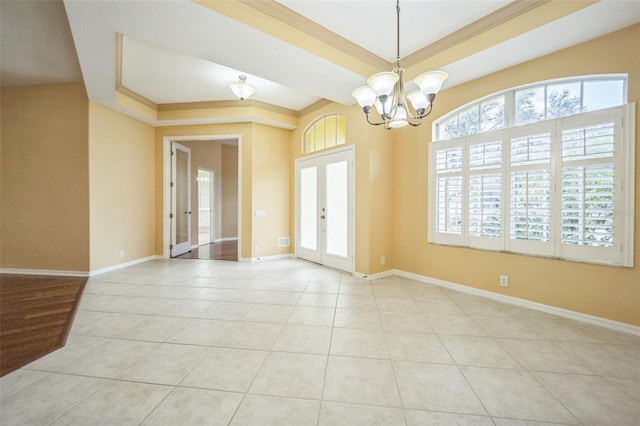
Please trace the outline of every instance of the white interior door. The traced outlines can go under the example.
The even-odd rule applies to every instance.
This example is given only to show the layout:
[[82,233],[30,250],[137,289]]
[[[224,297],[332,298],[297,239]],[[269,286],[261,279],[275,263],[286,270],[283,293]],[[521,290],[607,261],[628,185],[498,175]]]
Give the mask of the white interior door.
[[192,213],[191,208],[191,173],[190,169],[191,163],[191,153],[190,149],[173,141],[172,146],[171,190],[172,188],[171,207],[171,256],[174,257],[184,253],[191,249],[191,217]]
[[296,253],[298,257],[348,272],[353,272],[354,199],[354,185],[353,148],[310,158],[298,160],[296,164]]

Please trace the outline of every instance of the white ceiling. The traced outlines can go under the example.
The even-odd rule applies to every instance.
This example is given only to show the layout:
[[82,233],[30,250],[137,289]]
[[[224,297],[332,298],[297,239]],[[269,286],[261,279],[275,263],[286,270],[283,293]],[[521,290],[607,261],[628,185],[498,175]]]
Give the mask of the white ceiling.
[[[278,2],[304,16],[390,62],[394,62],[396,58],[396,0],[349,0],[345,1],[327,0],[277,0]],[[512,0],[417,0],[406,1],[402,0],[400,6],[400,42],[400,56],[404,57],[437,40],[509,4]]]
[[246,75],[248,83],[259,89],[254,93],[253,99],[296,110],[301,109],[321,99],[293,89],[285,85],[274,82],[193,56],[165,49],[132,37],[124,36],[123,43],[123,61],[122,84],[158,104],[185,102],[201,102],[215,100],[232,100],[237,99],[229,87],[229,83],[238,81],[239,74]]
[[[2,85],[31,84],[80,80],[79,68],[90,99],[129,113],[115,102],[116,62],[115,33],[123,33],[122,85],[157,104],[224,100],[235,99],[228,86],[244,73],[256,90],[253,99],[298,111],[323,98],[345,104],[355,103],[350,93],[368,78],[342,66],[340,62],[326,59],[188,0],[111,0],[18,1],[0,0]],[[575,13],[441,67],[451,75],[445,84],[446,88],[625,27],[640,22],[639,1],[603,0]],[[278,0],[281,4],[389,62],[395,60],[395,0],[314,1]],[[470,0],[452,1],[401,1],[401,57],[405,56],[511,3],[511,1]]]
[[0,78],[3,85],[22,85],[67,82],[81,80],[81,73],[62,1],[16,1],[0,0]]

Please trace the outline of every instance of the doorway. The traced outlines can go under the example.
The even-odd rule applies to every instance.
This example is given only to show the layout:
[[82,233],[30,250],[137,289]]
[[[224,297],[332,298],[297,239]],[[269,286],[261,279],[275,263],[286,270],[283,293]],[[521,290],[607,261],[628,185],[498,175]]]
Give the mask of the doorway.
[[[191,258],[225,260],[239,260],[241,251],[241,199],[239,192],[241,185],[241,135],[200,135],[196,136],[167,136],[163,138],[163,219],[162,224],[163,258]],[[177,154],[171,155],[172,148],[177,145],[188,148],[190,152],[190,182],[188,201],[188,209],[180,211],[180,178],[174,183],[174,176],[178,175],[178,166],[183,151],[174,149]],[[179,232],[179,215],[185,211],[191,211],[190,231],[181,227]],[[178,244],[185,244],[180,249],[181,255],[175,249]],[[190,248],[185,251],[187,237],[189,237]],[[182,239],[178,238],[178,234],[186,236]],[[172,168],[175,160],[177,169]],[[207,211],[200,214],[200,208]]]
[[197,182],[198,188],[198,246],[213,243],[215,240],[215,171],[199,167],[198,168]]
[[353,147],[325,154],[296,160],[296,255],[301,258],[348,272],[354,272],[354,163]]

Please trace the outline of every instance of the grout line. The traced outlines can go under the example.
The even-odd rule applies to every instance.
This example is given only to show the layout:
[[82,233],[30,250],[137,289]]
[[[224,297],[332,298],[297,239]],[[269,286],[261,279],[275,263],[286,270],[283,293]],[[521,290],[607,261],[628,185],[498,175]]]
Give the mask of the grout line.
[[[289,398],[313,401],[319,401],[320,403],[316,424],[320,424],[320,419],[324,402],[335,402],[341,404],[350,404],[362,406],[368,406],[399,409],[403,409],[403,414],[406,424],[407,420],[406,411],[400,392],[394,361],[391,357],[389,343],[387,339],[387,333],[395,333],[402,332],[402,330],[385,330],[380,322],[381,328],[376,330],[382,332],[385,342],[388,358],[375,358],[347,355],[334,356],[343,358],[364,359],[389,360],[391,364],[394,377],[396,384],[396,388],[400,401],[400,408],[383,405],[356,403],[350,403],[343,401],[333,401],[325,398],[326,383],[329,363],[329,359],[332,357],[331,352],[333,336],[334,330],[342,328],[353,329],[350,327],[336,327],[336,318],[338,307],[338,301],[342,284],[348,284],[342,282],[345,275],[340,275],[338,280],[338,288],[337,293],[307,293],[310,294],[330,294],[335,296],[336,302],[332,308],[321,308],[324,309],[333,309],[333,313],[332,322],[330,327],[305,324],[290,324],[287,322],[297,307],[304,305],[299,305],[300,299],[309,287],[316,272],[323,269],[317,268],[308,278],[302,291],[293,291],[278,289],[263,289],[241,288],[236,287],[226,288],[198,287],[174,285],[161,285],[163,286],[129,283],[124,282],[112,283],[120,285],[131,285],[164,288],[191,288],[195,290],[188,295],[178,298],[150,297],[126,295],[106,295],[91,293],[86,293],[92,295],[110,297],[119,297],[126,298],[171,300],[177,303],[185,301],[199,301],[208,303],[211,305],[196,317],[174,316],[160,313],[152,314],[141,314],[126,312],[98,311],[82,310],[85,312],[92,312],[143,317],[142,322],[149,318],[181,318],[187,321],[184,326],[163,341],[149,341],[137,339],[130,339],[119,337],[94,335],[92,334],[81,334],[73,333],[73,335],[100,338],[111,340],[120,340],[149,343],[155,344],[151,350],[143,355],[121,371],[118,376],[122,374],[125,370],[138,362],[162,344],[180,345],[207,348],[201,359],[193,365],[189,371],[180,381],[177,385],[170,385],[116,378],[106,378],[67,372],[33,369],[28,366],[22,367],[26,370],[41,372],[46,373],[43,377],[19,390],[19,392],[26,388],[39,382],[52,374],[83,377],[89,377],[105,381],[140,383],[158,386],[167,386],[172,387],[171,391],[148,413],[146,418],[153,413],[176,388],[201,389],[239,394],[243,395],[229,420],[230,421],[234,418],[244,401],[257,377],[263,369],[269,356],[274,353],[303,354],[322,356],[326,356],[325,368],[320,399],[291,397],[287,397],[274,395],[265,395],[263,396]],[[262,349],[242,348],[229,346],[218,346],[224,336],[219,339],[214,346],[180,342],[167,342],[167,340],[176,335],[196,319],[205,319],[200,317],[212,307],[214,303],[248,303],[244,302],[219,300],[212,300],[192,299],[191,296],[203,289],[209,288],[216,290],[220,289],[238,291],[257,291],[262,292],[266,295],[273,291],[295,293],[300,293],[300,296],[294,305],[283,305],[270,303],[250,302],[252,310],[256,305],[269,306],[288,306],[292,308],[287,317],[285,323],[267,323],[263,321],[247,321],[216,319],[210,319],[212,320],[232,323],[231,328],[224,335],[232,332],[234,326],[239,323],[250,323],[279,325],[280,329],[275,338],[271,344],[270,348],[266,350]],[[197,366],[201,364],[203,359],[214,350],[214,348],[245,350],[261,352],[266,352],[265,357],[253,377],[246,391],[242,392],[185,386],[180,385],[188,375],[192,373]],[[274,351],[275,344],[282,334],[285,326],[292,325],[304,327],[310,326],[317,327],[330,328],[329,346],[326,354],[321,354],[306,352]],[[570,410],[548,389],[543,385],[533,373],[538,372],[534,369],[529,370],[516,358],[499,342],[500,337],[490,336],[481,336],[484,338],[489,339],[494,342],[520,365],[522,369],[494,367],[479,367],[471,365],[471,367],[500,370],[517,371],[525,371],[529,377],[533,377],[535,381],[570,413],[582,424],[581,420]],[[484,409],[487,414],[489,412],[471,384],[465,375],[462,371],[462,367],[467,366],[457,362],[443,341],[443,336],[447,336],[450,334],[437,332],[432,326],[433,331],[426,333],[420,333],[427,335],[436,335],[438,339],[450,356],[453,363],[440,363],[417,361],[410,361],[415,363],[426,364],[455,365],[458,371],[463,377]],[[457,299],[458,302],[447,293],[445,293],[446,299],[454,303],[461,308],[464,313],[462,316],[468,318],[482,330],[484,329],[467,310],[470,308],[464,300]],[[507,339],[531,341],[543,341],[550,342],[564,353],[568,353],[565,349],[559,346],[558,342],[566,342],[566,340],[551,340],[540,336],[539,338],[521,337],[510,337]],[[617,389],[620,389],[606,378],[606,377],[598,373],[589,374],[583,373],[564,373],[560,372],[557,374],[571,374],[577,376],[599,377]],[[634,348],[629,344],[617,344],[606,341],[601,343],[593,343],[605,347],[620,347],[625,349]],[[380,321],[380,313],[385,311],[380,311],[378,301],[378,297],[375,292],[372,292],[376,306],[376,311],[362,311],[358,309],[346,308],[354,311],[369,312],[376,312]],[[107,343],[106,341],[94,348],[92,348],[88,351],[79,355],[72,360],[65,363],[67,365],[84,356],[101,346]],[[70,409],[56,419],[53,420],[54,422],[74,409],[89,397],[89,395],[76,404]],[[514,314],[507,317],[497,317],[494,315],[480,315],[480,317],[485,316],[507,319],[511,318],[522,319],[522,316]],[[430,317],[426,316],[421,309],[420,314],[425,320],[426,325],[431,324]],[[398,281],[391,281],[386,283],[382,280],[377,282],[386,285],[397,285]],[[207,277],[212,280],[234,280],[234,278],[217,278]],[[159,274],[157,278],[167,277],[172,275]],[[277,270],[272,272],[277,273],[281,272],[282,277],[286,275],[283,271]],[[400,284],[406,284],[405,279],[400,277]],[[408,297],[415,301],[413,293],[409,292],[410,293]],[[265,285],[272,282],[276,284],[279,280],[267,281]],[[468,334],[453,334],[453,336],[468,336]],[[92,395],[105,385],[101,384]],[[108,282],[96,281],[96,283],[110,284]],[[369,328],[352,328],[362,330],[370,330]],[[433,410],[415,409],[418,411],[431,411]],[[209,273],[212,272],[208,269],[202,273]],[[440,318],[446,318],[446,315],[439,315]],[[589,332],[589,327],[585,327],[586,331]],[[15,394],[8,396],[8,398],[12,398]],[[553,373],[555,372],[542,371],[546,373]],[[259,393],[255,393],[255,395],[264,395]],[[524,322],[527,327],[529,327],[528,323]],[[619,391],[627,395],[627,392]],[[388,311],[392,313],[399,311]],[[488,418],[492,419],[490,413]],[[180,273],[174,270],[173,273]],[[137,324],[131,327],[136,328]],[[139,273],[144,274],[144,270]],[[331,280],[327,279],[325,281],[329,282]],[[311,308],[320,308],[316,307],[311,306]],[[184,268],[187,274],[187,268]],[[442,298],[433,298],[439,300]],[[263,270],[260,272],[267,272]]]
[[338,307],[338,303],[339,299],[341,283],[342,279],[342,275],[340,275],[340,279],[338,281],[338,287],[336,295],[336,299],[335,304],[333,308],[333,315],[329,338],[329,345],[327,350],[327,354],[325,366],[325,370],[323,379],[321,395],[320,400],[320,408],[318,413],[318,417],[316,425],[319,426],[320,420],[322,414],[323,404],[325,397],[326,381],[328,372],[329,362],[331,355],[331,350],[333,338],[333,332],[335,328],[335,320]]

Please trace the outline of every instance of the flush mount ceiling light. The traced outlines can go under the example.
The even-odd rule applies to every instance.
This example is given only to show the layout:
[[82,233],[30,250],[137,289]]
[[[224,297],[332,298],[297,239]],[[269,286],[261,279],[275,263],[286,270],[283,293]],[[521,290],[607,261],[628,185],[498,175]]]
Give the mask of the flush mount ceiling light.
[[[448,75],[441,71],[432,71],[421,74],[414,80],[420,89],[412,92],[405,96],[403,77],[404,70],[400,64],[400,13],[399,0],[397,0],[396,8],[397,14],[397,50],[396,65],[392,72],[381,72],[373,75],[367,81],[367,86],[358,87],[352,94],[363,109],[368,123],[374,125],[384,125],[385,129],[398,128],[408,125],[416,127],[422,123],[422,119],[431,113],[434,99]],[[371,122],[369,115],[371,109],[374,104],[381,117],[381,121]],[[415,111],[415,115],[408,107],[407,98]]]
[[233,92],[240,100],[244,100],[250,97],[254,93],[255,89],[250,85],[246,83],[246,76],[240,74],[239,78],[239,82],[233,83],[229,85],[230,88]]

